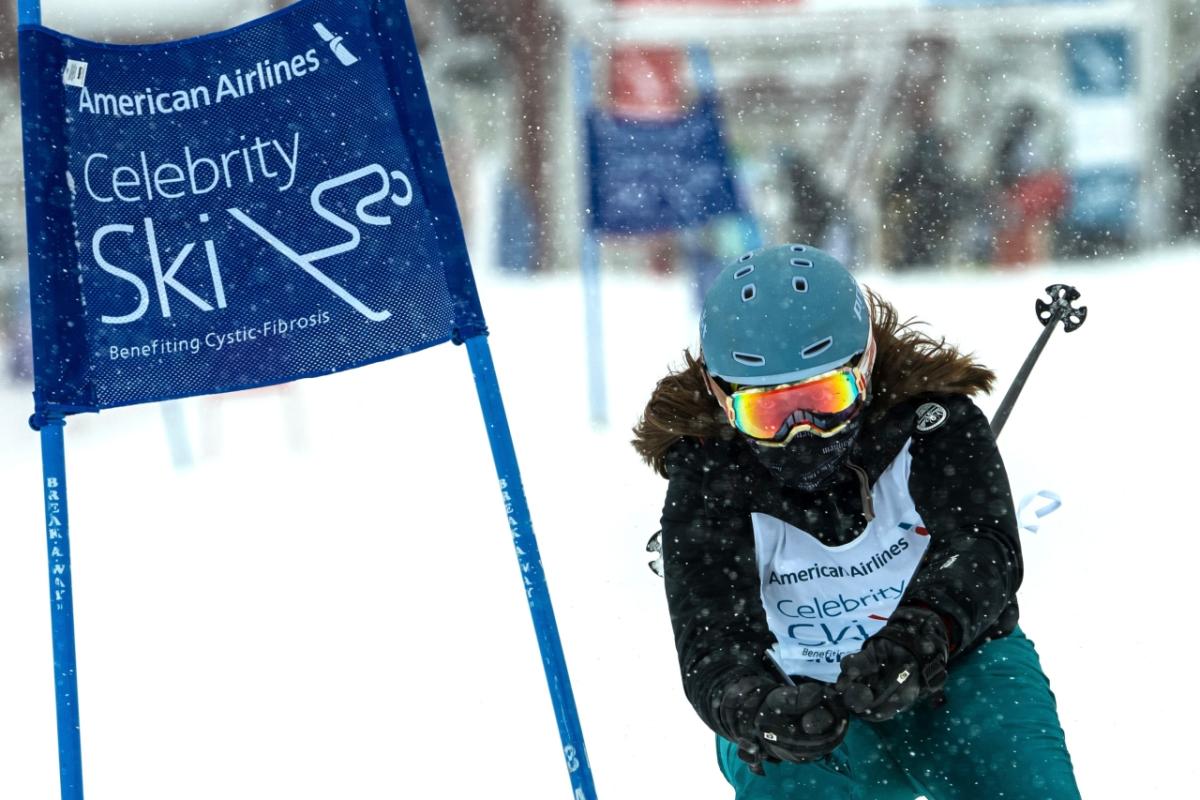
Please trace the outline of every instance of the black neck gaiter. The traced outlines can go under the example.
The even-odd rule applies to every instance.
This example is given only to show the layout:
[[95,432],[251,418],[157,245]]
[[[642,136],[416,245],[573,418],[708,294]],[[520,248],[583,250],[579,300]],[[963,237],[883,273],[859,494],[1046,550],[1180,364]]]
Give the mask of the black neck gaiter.
[[763,466],[784,485],[806,491],[815,491],[828,485],[847,459],[857,437],[862,418],[861,414],[836,436],[827,438],[801,433],[784,447],[765,447],[750,442],[750,448]]

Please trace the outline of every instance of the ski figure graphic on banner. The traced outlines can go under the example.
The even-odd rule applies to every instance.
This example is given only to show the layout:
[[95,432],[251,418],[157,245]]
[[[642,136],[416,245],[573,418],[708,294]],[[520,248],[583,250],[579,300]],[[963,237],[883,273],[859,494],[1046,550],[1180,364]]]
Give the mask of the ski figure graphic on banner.
[[[358,247],[362,237],[358,227],[339,217],[320,203],[321,195],[326,191],[374,174],[381,178],[381,189],[361,199],[354,208],[360,222],[372,225],[391,225],[391,216],[369,214],[365,208],[388,197],[397,207],[406,207],[413,201],[413,185],[402,171],[394,170],[389,173],[380,164],[372,164],[341,176],[324,181],[313,189],[311,196],[312,209],[321,217],[350,234],[350,241],[303,255],[297,253],[239,209],[233,208],[227,209],[233,217],[260,236],[273,247],[361,314],[371,321],[384,321],[392,315],[390,311],[373,311],[313,265],[318,260],[351,251]],[[399,181],[404,187],[404,195],[393,194],[391,180]]]

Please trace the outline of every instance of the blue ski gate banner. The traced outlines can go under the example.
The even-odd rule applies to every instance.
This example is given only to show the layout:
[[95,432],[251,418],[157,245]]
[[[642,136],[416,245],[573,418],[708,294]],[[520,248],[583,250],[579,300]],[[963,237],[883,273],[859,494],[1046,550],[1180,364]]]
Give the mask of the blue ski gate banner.
[[594,108],[587,115],[587,143],[590,176],[589,197],[591,229],[605,233],[639,234],[693,227],[712,217],[739,209],[720,122],[717,99],[714,93],[704,93],[695,107],[678,119],[664,121],[623,119]]
[[449,179],[405,5],[401,0],[304,0],[240,27],[175,43],[106,46],[43,28],[37,0],[19,0],[21,95],[35,374],[35,425],[41,434],[62,799],[83,800],[82,756],[75,647],[63,428],[67,414],[273,384],[334,372],[401,355],[451,340],[467,347],[575,800],[596,800],[595,787]]
[[26,140],[37,413],[70,413],[265,385],[342,370],[486,332],[404,4],[377,0],[303,0],[274,14],[231,30],[178,42],[125,46],[87,42],[34,25],[21,26],[20,36]]

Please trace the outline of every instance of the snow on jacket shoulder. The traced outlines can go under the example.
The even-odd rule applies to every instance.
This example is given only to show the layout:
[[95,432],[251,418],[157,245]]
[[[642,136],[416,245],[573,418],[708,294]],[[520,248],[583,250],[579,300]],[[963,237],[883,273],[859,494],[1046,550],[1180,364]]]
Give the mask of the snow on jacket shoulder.
[[[853,541],[865,528],[859,479],[846,468],[830,488],[808,493],[781,486],[757,462],[749,443],[740,438],[724,439],[681,437],[665,455],[668,489],[662,517],[665,584],[685,693],[703,720],[716,732],[730,736],[720,728],[717,704],[724,688],[745,675],[777,675],[764,654],[775,642],[762,604],[751,512],[763,512],[815,534],[828,547]],[[991,637],[1007,634],[1015,626],[1017,614],[1015,595],[1023,574],[1015,514],[1005,469],[986,418],[968,397],[961,395],[911,397],[863,427],[850,460],[864,469],[872,485],[911,439],[909,492],[930,535],[930,544],[901,601],[924,605],[940,613],[950,630],[955,656]]]

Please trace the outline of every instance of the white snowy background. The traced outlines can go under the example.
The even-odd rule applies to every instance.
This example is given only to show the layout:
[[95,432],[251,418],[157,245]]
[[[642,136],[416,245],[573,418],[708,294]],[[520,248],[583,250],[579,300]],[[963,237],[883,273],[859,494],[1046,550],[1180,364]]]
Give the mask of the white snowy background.
[[[275,389],[74,417],[66,427],[85,786],[88,800],[156,800],[382,798],[564,798],[571,792],[465,350],[446,345],[399,360]],[[1032,305],[1050,282],[1078,285],[1091,316],[1079,332],[1052,338],[1000,440],[1015,493],[1054,489],[1065,505],[1023,540],[1027,567],[1021,598],[1023,626],[1042,653],[1085,798],[1191,797],[1200,777],[1190,735],[1198,710],[1191,608],[1200,549],[1195,535],[1190,303],[1200,289],[1200,250],[1172,249],[1116,260],[1051,264],[1002,273],[944,270],[900,276],[867,270],[859,278],[997,370],[1001,390],[981,403],[990,414],[1039,332]],[[577,276],[519,277],[495,272],[477,250],[477,272],[497,366],[600,798],[717,800],[731,796],[715,765],[713,739],[683,698],[661,584],[646,566],[645,541],[656,529],[665,485],[629,448],[630,431],[655,382],[697,339],[692,287],[685,276],[605,275],[602,301],[610,425],[589,424],[582,291]],[[38,437],[24,423],[33,405],[26,389],[0,388],[0,800],[51,800],[59,795]],[[115,5],[62,1],[45,10],[70,14],[77,33]],[[253,16],[244,3],[206,0],[205,18]],[[179,466],[166,433],[179,424],[191,448],[189,465]],[[191,14],[200,4],[171,4],[170,14]],[[147,3],[120,0],[132,12]]]
[[[446,345],[402,359],[276,390],[177,403],[194,446],[192,467],[173,467],[162,406],[137,407],[70,419],[67,435],[86,796],[95,800],[382,797],[570,797],[554,720],[464,349]],[[1065,504],[1024,540],[1023,622],[1052,680],[1083,793],[1088,798],[1187,797],[1199,777],[1189,730],[1197,709],[1189,619],[1200,547],[1192,531],[1194,428],[1189,420],[1189,297],[1195,296],[1200,252],[1175,250],[1127,261],[1048,266],[997,275],[945,272],[909,277],[864,273],[862,279],[995,368],[1006,386],[1039,332],[1032,303],[1052,281],[1076,284],[1091,313],[1082,330],[1053,336],[1000,440],[1016,493],[1052,488]],[[574,278],[516,279],[479,269],[495,356],[600,798],[729,798],[714,761],[712,738],[682,697],[660,580],[647,569],[644,543],[657,526],[664,487],[626,443],[654,382],[696,337],[690,286],[684,278],[605,280],[604,320],[611,426],[600,431],[588,425],[581,289]],[[30,399],[10,391],[0,396],[0,798],[57,798],[53,686],[37,436],[24,427]]]

